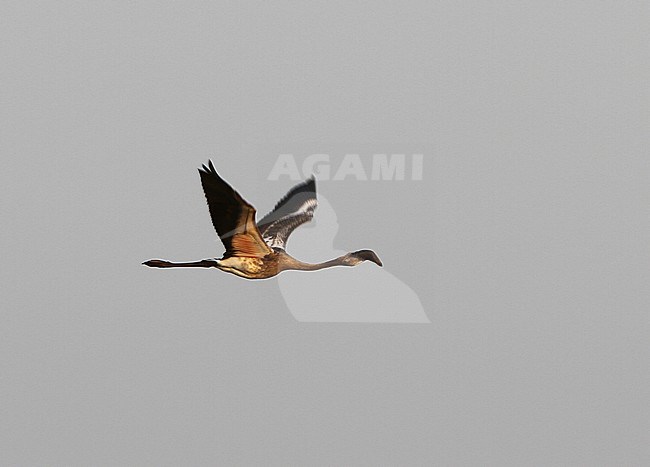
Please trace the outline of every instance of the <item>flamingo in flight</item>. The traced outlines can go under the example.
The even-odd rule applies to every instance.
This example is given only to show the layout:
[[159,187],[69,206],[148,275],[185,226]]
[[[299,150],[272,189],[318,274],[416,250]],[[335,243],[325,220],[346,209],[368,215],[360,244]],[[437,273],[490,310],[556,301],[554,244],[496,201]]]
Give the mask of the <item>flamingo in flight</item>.
[[362,250],[351,252],[328,261],[314,264],[302,262],[289,255],[285,248],[289,236],[299,226],[311,220],[317,205],[315,178],[313,177],[295,186],[280,200],[272,211],[256,223],[256,209],[241,197],[216,171],[211,161],[198,170],[213,225],[226,250],[222,258],[205,259],[200,261],[176,263],[158,259],[143,262],[146,266],[159,268],[190,267],[215,268],[248,279],[263,279],[272,277],[286,270],[313,271],[336,266],[354,266],[367,260],[382,266],[382,262],[372,250]]

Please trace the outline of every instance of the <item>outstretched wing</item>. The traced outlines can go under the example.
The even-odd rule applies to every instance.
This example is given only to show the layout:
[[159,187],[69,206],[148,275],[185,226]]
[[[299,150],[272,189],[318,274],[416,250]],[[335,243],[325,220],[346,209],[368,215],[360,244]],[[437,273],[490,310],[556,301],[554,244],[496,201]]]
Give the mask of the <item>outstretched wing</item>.
[[273,211],[262,218],[257,224],[264,241],[271,247],[284,249],[289,235],[299,226],[313,218],[313,213],[317,206],[316,189],[315,180],[313,176],[310,179],[294,187],[278,202]]
[[204,164],[199,171],[203,188],[213,225],[226,250],[225,256],[254,257],[263,257],[273,252],[262,238],[255,222],[256,209],[248,203],[226,182],[218,174],[210,160],[207,168]]

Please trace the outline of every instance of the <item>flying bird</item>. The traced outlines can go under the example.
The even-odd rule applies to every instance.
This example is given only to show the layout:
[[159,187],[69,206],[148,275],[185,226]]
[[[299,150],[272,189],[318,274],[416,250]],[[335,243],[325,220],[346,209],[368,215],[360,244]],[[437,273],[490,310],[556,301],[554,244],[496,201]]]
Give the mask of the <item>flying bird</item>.
[[352,252],[325,262],[313,264],[300,261],[286,253],[286,245],[289,237],[296,228],[312,219],[317,205],[315,177],[295,186],[280,200],[271,212],[256,223],[256,210],[217,173],[210,160],[207,167],[203,165],[199,171],[202,185],[213,225],[226,250],[221,259],[212,258],[194,262],[176,263],[158,259],[154,259],[144,262],[145,266],[161,268],[190,267],[216,268],[247,279],[263,279],[272,277],[286,270],[313,271],[336,266],[354,266],[367,260],[382,266],[382,262],[372,250],[361,250]]

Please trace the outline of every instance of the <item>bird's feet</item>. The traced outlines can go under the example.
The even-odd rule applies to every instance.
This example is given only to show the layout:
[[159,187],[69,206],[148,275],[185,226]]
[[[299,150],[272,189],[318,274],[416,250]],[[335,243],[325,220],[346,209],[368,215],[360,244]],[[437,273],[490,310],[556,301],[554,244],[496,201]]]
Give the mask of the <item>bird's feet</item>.
[[171,263],[168,261],[160,260],[156,259],[152,259],[144,262],[141,264],[151,267],[163,268],[170,267]]

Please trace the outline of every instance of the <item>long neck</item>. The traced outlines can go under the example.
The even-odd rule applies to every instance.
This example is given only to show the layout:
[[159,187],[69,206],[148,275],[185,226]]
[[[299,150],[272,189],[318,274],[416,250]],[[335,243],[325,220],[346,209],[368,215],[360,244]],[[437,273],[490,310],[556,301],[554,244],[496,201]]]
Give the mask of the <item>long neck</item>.
[[350,266],[344,260],[347,255],[345,255],[320,263],[306,263],[295,259],[287,254],[285,256],[281,266],[283,270],[294,270],[313,271],[338,266]]

